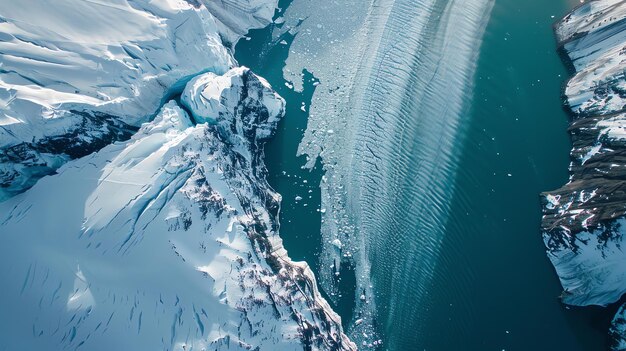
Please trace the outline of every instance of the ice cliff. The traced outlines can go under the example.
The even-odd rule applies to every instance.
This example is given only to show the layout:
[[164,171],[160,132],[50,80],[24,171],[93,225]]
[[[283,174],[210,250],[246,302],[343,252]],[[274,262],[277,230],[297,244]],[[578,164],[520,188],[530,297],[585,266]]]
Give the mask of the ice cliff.
[[[556,24],[555,28],[560,52],[574,74],[564,87],[564,101],[571,114],[570,132],[573,144],[570,167],[570,180],[564,187],[542,195],[543,209],[543,235],[549,257],[557,271],[564,290],[562,296],[563,302],[573,305],[606,305],[618,301],[626,290],[626,254],[623,249],[626,208],[626,70],[626,2],[613,0],[600,0],[584,3]],[[616,316],[611,333],[615,341],[614,350],[624,350],[625,327],[623,310]]]
[[356,350],[343,332],[339,318],[320,295],[313,274],[306,264],[290,261],[278,235],[280,196],[268,186],[262,144],[271,136],[284,112],[284,102],[263,79],[235,63],[229,47],[242,32],[270,21],[276,2],[268,1],[211,2],[162,0],[56,1],[53,6],[42,0],[0,3],[0,180],[4,202],[0,202],[0,311],[0,349],[109,350]]

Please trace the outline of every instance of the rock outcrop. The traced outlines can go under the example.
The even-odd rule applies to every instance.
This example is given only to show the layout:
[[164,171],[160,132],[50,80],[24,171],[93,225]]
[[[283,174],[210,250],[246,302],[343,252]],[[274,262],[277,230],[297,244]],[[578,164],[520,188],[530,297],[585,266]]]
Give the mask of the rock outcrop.
[[[605,305],[616,302],[626,291],[626,253],[623,249],[626,219],[626,1],[610,0],[587,1],[556,24],[555,29],[561,54],[573,75],[564,88],[564,102],[571,115],[570,133],[573,145],[571,153],[570,176],[569,182],[560,189],[542,194],[544,216],[542,224],[543,234],[549,257],[555,267],[564,289],[562,300],[567,304],[583,306],[590,305]],[[623,319],[618,315],[611,333],[615,337],[623,328]],[[616,340],[615,349],[623,349]]]

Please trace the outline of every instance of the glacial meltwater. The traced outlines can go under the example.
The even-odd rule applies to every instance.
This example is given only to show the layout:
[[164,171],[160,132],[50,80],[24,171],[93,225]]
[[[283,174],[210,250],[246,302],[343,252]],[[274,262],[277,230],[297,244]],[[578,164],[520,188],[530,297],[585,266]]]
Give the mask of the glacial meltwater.
[[[568,117],[561,107],[561,87],[568,74],[557,53],[551,25],[577,3],[571,0],[538,1],[496,0],[494,4],[487,1],[391,1],[355,2],[350,9],[334,1],[314,2],[325,15],[306,14],[309,0],[282,0],[275,25],[252,32],[236,46],[237,60],[267,79],[287,102],[287,113],[275,138],[265,147],[270,183],[282,196],[280,233],[292,259],[307,261],[321,281],[327,297],[356,341],[370,343],[382,338],[382,350],[604,350],[612,310],[568,308],[559,303],[560,284],[546,256],[540,232],[539,192],[555,189],[567,180],[568,153],[571,146],[566,132]],[[359,46],[346,41],[365,38],[367,48],[382,51],[362,54],[356,67],[337,67],[336,77],[318,62],[298,62],[296,55],[307,51],[311,60],[328,60],[329,51],[347,65]],[[334,121],[318,122],[341,112],[356,115],[366,110],[370,122],[347,120],[334,129]],[[377,333],[374,339],[357,329],[364,305],[373,306],[373,316],[365,315]],[[341,234],[353,242],[328,241],[328,218],[341,223]],[[340,268],[328,264],[328,250],[336,246],[343,257],[360,256],[355,260],[343,259]],[[321,157],[297,157],[297,151],[316,156],[300,144],[304,138]],[[321,36],[314,33],[344,20],[344,27]],[[360,213],[343,213],[340,204]],[[344,128],[368,128],[345,134]],[[336,271],[339,278],[329,282],[327,277]],[[312,122],[319,129],[304,133]],[[477,56],[470,55],[472,49],[480,50]],[[349,188],[344,195],[343,178]],[[342,180],[326,179],[332,174]],[[345,46],[347,53],[335,53]],[[340,133],[340,140],[328,140]],[[365,27],[366,36],[357,35]],[[302,65],[302,72],[291,69]],[[335,156],[342,151],[349,155]]]

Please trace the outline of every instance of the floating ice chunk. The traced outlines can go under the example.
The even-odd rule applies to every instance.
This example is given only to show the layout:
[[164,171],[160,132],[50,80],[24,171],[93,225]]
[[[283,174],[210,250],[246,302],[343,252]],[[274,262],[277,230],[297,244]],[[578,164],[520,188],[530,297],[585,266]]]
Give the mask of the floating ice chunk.
[[342,242],[338,239],[334,239],[332,242],[332,243],[336,248],[341,250],[343,246]]

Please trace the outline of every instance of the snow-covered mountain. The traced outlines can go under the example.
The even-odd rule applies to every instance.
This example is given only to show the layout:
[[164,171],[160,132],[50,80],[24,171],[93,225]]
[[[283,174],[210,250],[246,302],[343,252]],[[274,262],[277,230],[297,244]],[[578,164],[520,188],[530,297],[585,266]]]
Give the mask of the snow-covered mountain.
[[[575,305],[605,305],[616,302],[626,291],[626,254],[623,249],[626,220],[626,116],[626,2],[619,0],[598,0],[588,2],[580,6],[556,24],[555,29],[563,56],[574,74],[565,87],[564,92],[565,103],[571,112],[572,119],[569,131],[572,137],[573,147],[571,158],[569,183],[557,190],[543,194],[544,215],[542,224],[549,257],[556,269],[564,289],[562,298],[565,303]],[[626,332],[623,309],[616,317],[611,334],[615,338],[624,340],[615,343],[615,349],[626,349]]]
[[162,104],[179,93],[189,79],[203,72],[223,73],[236,65],[228,47],[250,28],[265,25],[271,21],[277,1],[255,0],[226,1],[142,0],[94,0],[90,1],[58,0],[53,3],[43,0],[27,0],[18,2],[0,1],[0,145],[0,200],[28,188],[40,177],[51,173],[68,160],[84,156],[114,141],[128,139],[142,123],[153,118]]
[[0,350],[357,350],[343,332],[340,319],[319,294],[313,274],[306,264],[290,261],[277,231],[280,196],[267,185],[262,144],[271,136],[284,112],[284,102],[263,79],[235,64],[229,46],[249,28],[269,23],[276,1],[193,1],[159,0],[58,1],[30,0],[18,3],[0,2],[0,97],[0,173],[5,201],[0,204],[0,330]]

